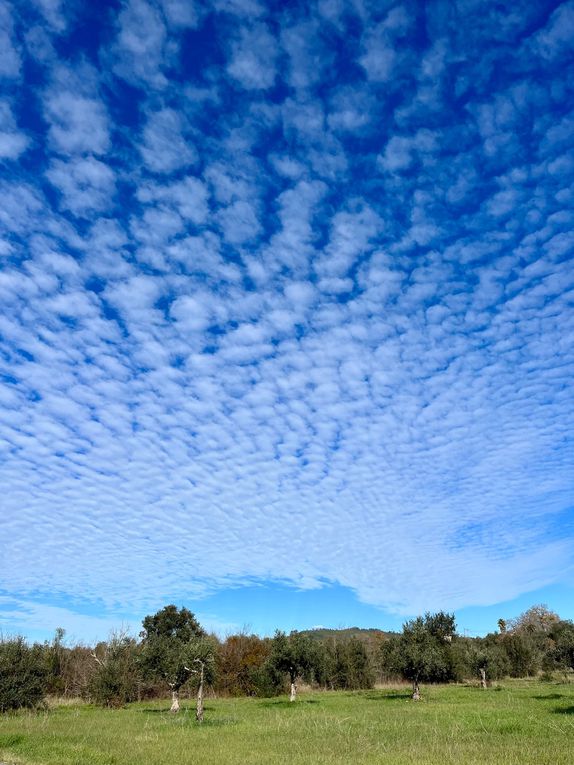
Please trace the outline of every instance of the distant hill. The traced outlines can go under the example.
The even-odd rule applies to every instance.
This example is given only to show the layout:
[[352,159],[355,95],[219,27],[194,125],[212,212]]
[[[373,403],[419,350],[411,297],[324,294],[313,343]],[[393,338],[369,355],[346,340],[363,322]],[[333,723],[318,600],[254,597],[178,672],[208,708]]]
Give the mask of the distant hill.
[[389,637],[395,633],[373,628],[365,628],[353,627],[338,629],[332,629],[320,627],[312,629],[300,631],[299,634],[306,636],[319,641],[325,641],[333,639],[343,641],[354,637],[369,643],[377,642]]

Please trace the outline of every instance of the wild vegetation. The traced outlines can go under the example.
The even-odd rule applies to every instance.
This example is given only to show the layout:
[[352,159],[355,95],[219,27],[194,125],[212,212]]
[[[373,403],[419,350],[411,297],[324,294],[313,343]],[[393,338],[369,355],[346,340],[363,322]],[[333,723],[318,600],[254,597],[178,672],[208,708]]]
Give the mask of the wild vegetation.
[[222,640],[208,634],[189,610],[170,605],[145,618],[138,638],[117,632],[94,647],[65,645],[65,632],[60,628],[49,643],[29,645],[20,636],[0,640],[0,707],[2,711],[40,705],[46,697],[77,698],[102,706],[121,707],[134,701],[171,696],[171,712],[179,711],[181,693],[197,695],[196,718],[202,722],[204,695],[273,697],[288,691],[293,702],[301,683],[314,690],[348,690],[372,689],[376,683],[407,681],[412,684],[412,699],[420,700],[422,684],[475,681],[484,688],[495,679],[533,677],[541,673],[571,672],[574,665],[574,625],[543,606],[535,606],[513,621],[499,620],[499,630],[482,638],[470,638],[457,635],[454,615],[438,612],[405,622],[401,634],[367,630],[277,633],[272,639],[245,634],[231,635]]

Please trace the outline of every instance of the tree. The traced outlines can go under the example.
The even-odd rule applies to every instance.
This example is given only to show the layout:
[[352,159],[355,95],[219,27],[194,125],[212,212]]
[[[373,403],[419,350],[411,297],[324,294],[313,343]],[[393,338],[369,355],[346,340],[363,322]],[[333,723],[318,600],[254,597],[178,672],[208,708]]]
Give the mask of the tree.
[[268,639],[263,639],[256,635],[250,635],[243,632],[235,635],[228,636],[218,650],[217,672],[219,679],[218,686],[227,693],[234,695],[254,695],[260,691],[261,670],[269,656],[272,642]]
[[549,669],[559,669],[568,671],[574,669],[574,623],[570,621],[560,621],[553,626],[550,635],[550,645],[545,658],[545,666]]
[[370,658],[364,642],[356,637],[345,639],[333,639],[324,644],[320,643],[316,646],[318,660],[315,667],[315,673],[318,681],[332,689],[342,689],[351,690],[373,688],[374,678]]
[[420,682],[446,682],[454,678],[454,669],[450,647],[456,631],[454,615],[440,612],[436,614],[428,613],[424,616],[405,622],[400,636],[387,642],[383,650],[387,667],[397,672],[412,683],[413,689],[412,696],[413,700],[420,700]]
[[155,638],[170,638],[179,642],[185,643],[196,637],[203,637],[207,634],[196,619],[194,614],[184,607],[179,609],[173,604],[165,607],[153,615],[145,617],[142,623],[144,629],[140,635],[145,641]]
[[541,660],[541,653],[537,643],[536,636],[526,631],[509,631],[502,636],[501,644],[506,654],[509,665],[509,674],[513,677],[519,677],[532,676],[536,674],[540,668]]
[[557,623],[561,621],[558,614],[552,611],[544,604],[536,604],[528,609],[516,618],[508,622],[507,627],[510,631],[518,632],[537,633],[548,634]]
[[[143,621],[142,642],[142,666],[148,676],[159,678],[166,682],[171,691],[172,697],[171,711],[176,714],[179,710],[179,694],[182,687],[193,675],[199,673],[205,682],[206,668],[213,666],[213,661],[207,659],[207,655],[215,653],[213,642],[207,639],[207,634],[191,612],[185,608],[178,609],[174,604],[165,607],[153,615],[145,617]],[[200,680],[198,692],[203,693],[203,684]]]
[[59,626],[55,632],[54,636],[51,643],[44,643],[44,649],[46,654],[48,675],[47,678],[47,694],[61,694],[65,691],[64,674],[65,656],[66,650],[64,644],[65,630]]
[[197,676],[196,713],[196,720],[201,723],[204,721],[204,684],[213,682],[216,646],[215,641],[211,637],[193,638],[187,645],[187,655],[190,674]]
[[498,635],[492,635],[485,638],[477,638],[469,640],[467,644],[467,661],[468,669],[474,677],[478,676],[480,680],[481,688],[486,689],[488,681],[505,676],[509,671],[509,667],[507,655],[503,648],[497,640]]
[[0,712],[27,707],[32,708],[40,704],[45,697],[48,671],[42,646],[37,645],[29,646],[22,636],[0,640]]
[[269,662],[272,668],[281,673],[288,674],[290,683],[290,702],[296,701],[297,686],[296,682],[299,676],[311,678],[313,674],[315,651],[310,639],[294,631],[288,636],[283,632],[277,631],[273,639]]

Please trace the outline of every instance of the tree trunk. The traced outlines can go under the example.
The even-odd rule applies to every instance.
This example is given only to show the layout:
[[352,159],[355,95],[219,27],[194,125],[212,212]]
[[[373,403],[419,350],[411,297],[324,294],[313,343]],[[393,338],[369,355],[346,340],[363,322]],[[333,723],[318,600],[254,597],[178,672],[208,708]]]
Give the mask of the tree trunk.
[[296,699],[296,695],[297,689],[295,681],[291,681],[290,690],[290,702],[294,702]]
[[174,713],[178,713],[180,709],[179,700],[179,691],[177,690],[173,690],[172,688],[172,702],[170,710],[170,712]]
[[479,672],[480,672],[481,686],[482,690],[487,688],[486,676],[486,672],[485,668],[480,668]]
[[412,700],[416,701],[420,700],[420,693],[419,684],[417,680],[416,680],[414,681],[413,682],[413,687]]
[[204,716],[203,698],[204,682],[204,665],[202,661],[200,672],[200,680],[198,688],[197,696],[196,713],[196,720],[201,723],[203,722]]

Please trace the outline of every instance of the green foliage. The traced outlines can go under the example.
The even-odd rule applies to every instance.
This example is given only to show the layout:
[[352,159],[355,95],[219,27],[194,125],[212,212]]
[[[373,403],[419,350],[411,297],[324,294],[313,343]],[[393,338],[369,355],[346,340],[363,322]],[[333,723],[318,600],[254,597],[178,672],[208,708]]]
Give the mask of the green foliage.
[[146,616],[142,622],[143,630],[140,635],[145,642],[157,638],[168,638],[181,643],[185,643],[196,637],[204,637],[206,633],[197,620],[192,612],[184,607],[179,609],[172,604],[165,607],[153,615]]
[[295,683],[297,677],[301,677],[310,682],[314,676],[314,670],[316,665],[317,653],[313,644],[309,638],[293,631],[288,637],[284,632],[276,631],[272,644],[269,660],[270,666],[279,673],[288,674],[291,683]]
[[550,635],[550,640],[544,663],[546,669],[574,670],[574,623],[570,621],[559,621],[553,625]]
[[254,670],[252,675],[253,679],[253,692],[251,695],[266,698],[277,696],[284,692],[285,688],[285,675],[280,671],[267,660],[262,666]]
[[191,612],[184,608],[180,609],[173,605],[168,605],[154,615],[145,617],[143,624],[141,651],[141,667],[146,677],[162,679],[173,691],[177,691],[196,673],[197,661],[212,657],[206,667],[206,682],[212,681],[215,668],[214,656],[218,649]]
[[451,647],[455,632],[454,616],[441,612],[437,614],[429,614],[404,623],[402,634],[386,642],[382,649],[383,666],[390,672],[394,672],[416,684],[420,682],[447,682],[455,678],[456,674]]
[[510,672],[510,665],[507,654],[499,639],[500,635],[492,635],[485,638],[459,638],[453,642],[451,650],[454,674],[454,678],[458,681],[471,678],[479,678],[481,669],[485,671],[486,680],[495,680],[508,676]]
[[526,677],[536,675],[541,665],[541,656],[539,648],[537,644],[536,636],[528,632],[524,632],[516,631],[503,634],[501,644],[506,654],[508,662],[508,674],[512,677]]
[[112,635],[106,643],[101,643],[97,646],[93,656],[96,665],[96,669],[89,682],[89,693],[92,700],[98,705],[112,707],[120,707],[138,698],[138,694],[140,679],[138,664],[138,646],[134,639],[121,633]]
[[0,713],[24,707],[33,708],[41,703],[46,693],[48,670],[42,646],[37,645],[29,646],[22,636],[12,638],[0,639]]
[[354,690],[372,688],[374,684],[374,674],[365,642],[355,637],[346,640],[331,640],[324,645],[322,651],[318,655],[316,674],[317,680],[323,685],[331,689],[339,689]]
[[62,628],[57,628],[51,643],[46,643],[44,646],[47,668],[47,674],[46,689],[49,694],[59,695],[63,693],[65,689],[64,671],[65,665],[65,648],[64,644],[65,630]]
[[193,685],[197,685],[200,673],[200,665],[203,664],[204,670],[204,682],[208,685],[212,685],[216,677],[216,660],[218,648],[217,641],[211,636],[206,635],[193,638],[185,644],[182,655],[185,667],[189,670],[188,677],[191,681]]

